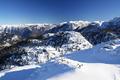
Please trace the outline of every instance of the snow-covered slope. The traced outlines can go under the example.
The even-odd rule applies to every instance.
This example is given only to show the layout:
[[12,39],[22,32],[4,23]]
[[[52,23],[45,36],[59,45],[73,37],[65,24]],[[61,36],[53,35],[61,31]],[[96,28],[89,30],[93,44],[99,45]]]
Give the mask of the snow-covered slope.
[[100,25],[96,23],[92,23],[87,26],[87,27],[80,29],[76,29],[76,31],[80,32],[90,43],[94,45],[98,44],[102,42],[107,42],[105,41],[113,40],[117,38],[119,38],[120,34],[120,32],[119,34],[120,30],[119,27],[116,27],[119,26],[120,26],[120,25],[117,25],[117,26],[115,25],[110,24],[113,22],[110,21],[108,22],[103,22],[101,25],[100,27]]
[[[4,54],[4,57],[2,57],[0,67],[0,69],[10,68],[14,66],[21,66],[29,64],[39,64],[44,63],[50,59],[53,58],[57,57],[62,56],[65,54],[67,54],[73,51],[84,50],[90,48],[92,48],[92,46],[80,33],[72,31],[67,31],[63,32],[59,32],[53,35],[49,36],[46,38],[42,40],[38,39],[28,39],[30,40],[21,44],[16,45],[16,46],[12,47],[8,50],[9,49],[0,52],[3,54]],[[6,54],[6,57],[5,55]]]
[[27,56],[23,56],[23,58],[27,60],[29,64],[39,63],[43,63],[52,58],[58,57],[60,56],[64,56],[62,55],[67,54],[73,51],[84,50],[90,48],[92,48],[92,46],[80,33],[72,31],[68,31],[64,32],[59,32],[53,36],[51,36],[41,42],[42,41],[37,40],[35,41],[34,39],[29,43],[25,46],[23,47],[26,52],[27,52]]
[[[100,21],[95,21],[91,22],[87,21],[73,21],[65,22],[58,24],[33,24],[17,25],[1,25],[0,28],[0,34],[1,38],[3,38],[3,40],[1,39],[0,42],[0,50],[2,46],[3,47],[7,47],[13,45],[14,45],[13,41],[11,41],[11,39],[15,34],[18,38],[18,40],[16,40],[16,43],[20,41],[27,40],[29,38],[37,38],[44,35],[45,33],[46,35],[51,33],[54,34],[58,33],[56,32],[67,31],[73,31],[80,32],[88,41],[94,45],[99,43],[108,41],[112,39],[117,39],[115,38],[120,36],[118,35],[120,31],[119,26],[120,26],[119,24],[120,18],[118,17],[106,22]],[[10,36],[12,37],[7,37]],[[4,42],[2,41],[4,40]],[[7,38],[4,38],[5,37]]]
[[33,67],[31,65],[31,70],[29,65],[29,69],[26,69],[27,66],[21,67],[17,67],[10,70],[7,70],[0,72],[1,77],[0,78],[2,80],[74,80],[72,79],[81,80],[120,80],[120,57],[119,53],[120,47],[120,39],[118,39],[116,40],[104,43],[102,43],[96,46],[91,49],[86,50],[82,51],[72,52],[74,53],[64,55],[63,57],[58,57],[54,59],[52,59],[40,65],[39,64],[40,68],[37,64],[35,68],[35,64]]
[[44,40],[42,43],[43,44],[47,46],[49,46],[49,45],[54,47],[58,47],[59,48],[60,47],[66,50],[66,51],[70,51],[79,50],[91,48],[92,46],[80,33],[73,31],[65,31],[63,32],[59,32],[57,33],[53,36],[51,36]]
[[[16,25],[1,25],[0,30],[0,71],[1,69],[0,76],[1,74],[0,80],[54,80],[71,80],[75,79],[80,80],[120,80],[119,76],[120,76],[120,43],[120,18],[118,17],[106,22],[96,21],[92,22],[84,21],[73,21],[65,22],[58,24],[38,24]],[[29,69],[27,69],[27,68],[29,65]],[[22,67],[17,67],[20,66]],[[8,69],[11,68],[13,69]],[[9,70],[4,70],[7,69]]]
[[[5,47],[9,47],[15,44],[21,42],[19,41],[24,41],[28,39],[29,38],[36,38],[42,36],[45,32],[46,34],[46,31],[56,26],[57,25],[51,24],[27,24],[25,25],[1,25],[0,28],[0,49],[3,49]],[[15,39],[14,41],[13,39],[16,35],[17,39],[18,40]]]
[[61,31],[72,31],[79,28],[80,29],[81,29],[88,26],[88,25],[92,23],[88,21],[68,21],[70,22],[65,22],[58,24],[58,26],[51,29],[49,32],[53,32],[53,33]]

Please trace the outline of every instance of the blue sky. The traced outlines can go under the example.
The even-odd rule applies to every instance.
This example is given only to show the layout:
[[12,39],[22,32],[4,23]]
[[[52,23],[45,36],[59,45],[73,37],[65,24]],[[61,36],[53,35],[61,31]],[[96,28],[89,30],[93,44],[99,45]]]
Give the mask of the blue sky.
[[120,0],[0,0],[0,24],[17,24],[34,23],[56,23],[73,20],[86,20],[90,21],[97,20],[108,20],[113,18],[116,17],[120,16]]

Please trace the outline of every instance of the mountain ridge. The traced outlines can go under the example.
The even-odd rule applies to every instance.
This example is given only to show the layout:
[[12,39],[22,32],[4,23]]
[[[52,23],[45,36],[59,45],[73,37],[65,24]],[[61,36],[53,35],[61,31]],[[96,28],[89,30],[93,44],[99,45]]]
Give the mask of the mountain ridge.
[[[56,54],[60,56],[59,54],[63,55],[65,53],[92,48],[94,46],[103,42],[106,42],[111,40],[118,39],[120,35],[119,34],[120,29],[119,28],[120,25],[118,24],[120,18],[114,18],[114,19],[107,22],[100,21],[89,22],[87,21],[73,21],[65,22],[58,24],[35,24],[12,26],[12,25],[0,27],[0,34],[1,38],[0,42],[1,56],[3,55],[5,57],[1,57],[1,61],[3,61],[1,64],[1,68],[1,69],[5,69],[6,67],[10,68],[13,65],[17,66],[20,65],[32,64],[28,62],[33,62],[33,64],[34,64],[39,63],[41,62],[39,58],[45,56],[49,59],[44,60],[46,61],[51,58],[49,56],[48,58],[49,51],[50,53],[50,55],[54,56],[55,58]],[[11,47],[10,50],[6,51],[6,48],[8,48]],[[106,26],[107,27],[104,27],[104,23]],[[50,50],[52,49],[53,51],[51,52]],[[23,45],[19,45],[19,43],[21,44]],[[16,50],[16,51],[13,50],[17,49]],[[115,24],[116,21],[117,23]],[[107,26],[106,23],[108,24]],[[5,59],[6,61],[3,60]],[[3,65],[4,63],[4,66],[2,66]],[[31,52],[30,50],[31,48]]]

